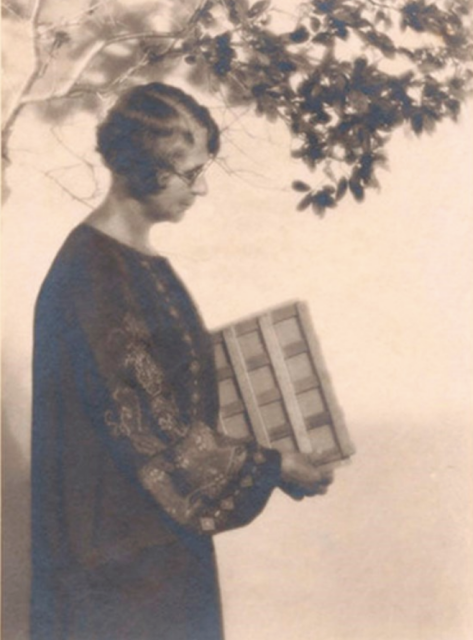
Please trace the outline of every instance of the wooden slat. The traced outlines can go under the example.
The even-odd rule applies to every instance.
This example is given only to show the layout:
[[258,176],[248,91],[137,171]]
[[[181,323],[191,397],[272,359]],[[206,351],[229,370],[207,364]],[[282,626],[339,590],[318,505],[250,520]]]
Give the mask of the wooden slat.
[[[252,313],[245,317],[238,320],[237,322],[227,323],[221,326],[216,326],[211,329],[214,339],[218,342],[223,340],[223,331],[231,326],[235,328],[236,334],[240,335],[241,332],[246,333],[257,329],[257,321],[261,314],[262,313]],[[297,308],[298,300],[292,300],[285,303],[284,306],[279,305],[268,309],[266,311],[273,319],[275,323],[281,321],[297,316],[298,312]]]
[[318,378],[314,375],[315,376],[309,376],[299,380],[293,382],[293,384],[296,394],[298,394],[311,389],[317,389],[319,386],[319,382]]
[[330,427],[333,432],[333,425],[331,416],[328,412],[324,412],[317,415],[306,417],[305,421],[308,431],[324,426]]
[[318,454],[314,453],[310,457],[313,463],[317,464],[317,466],[322,465],[328,464],[333,465],[334,462],[336,467],[336,463],[340,461],[338,448],[326,451],[322,454]]
[[216,370],[218,381],[222,381],[229,378],[233,378],[234,375],[231,366],[226,366],[222,368]]
[[232,363],[239,389],[245,405],[255,436],[259,443],[268,447],[271,445],[269,436],[258,406],[257,400],[253,391],[250,378],[246,369],[244,358],[239,345],[235,330],[232,326],[223,331],[223,335],[228,354]]
[[281,394],[278,388],[274,388],[264,392],[257,395],[257,402],[260,407],[271,403],[281,399]]
[[315,336],[311,328],[312,325],[309,311],[306,303],[298,302],[297,307],[311,356],[315,366],[320,382],[322,392],[332,418],[334,436],[343,458],[353,454],[355,450],[350,440],[346,429],[342,412],[333,393],[329,375]]
[[283,307],[275,309],[270,313],[273,323],[276,323],[297,316],[297,303],[289,303]]
[[272,443],[276,442],[276,441],[289,436],[293,436],[292,426],[288,423],[285,424],[277,427],[277,428],[271,431],[271,439]]
[[251,371],[271,363],[267,354],[259,354],[260,355],[250,357],[246,361],[246,367],[248,371]]
[[235,325],[235,332],[237,336],[246,335],[244,334],[250,333],[257,330],[258,327],[256,318],[250,318],[250,319],[239,322]]
[[302,353],[306,353],[308,349],[304,341],[299,341],[286,345],[283,349],[285,359],[288,359],[294,356],[296,356]]
[[241,401],[237,400],[226,405],[221,405],[221,411],[223,418],[227,418],[240,413],[244,413],[245,409],[244,405]]
[[296,442],[300,451],[304,453],[308,453],[312,452],[312,445],[307,433],[304,419],[298,405],[297,399],[294,393],[291,379],[288,372],[277,336],[269,315],[264,315],[259,318],[259,323],[262,335],[272,362],[274,373],[279,386],[285,408],[290,421],[292,425]]

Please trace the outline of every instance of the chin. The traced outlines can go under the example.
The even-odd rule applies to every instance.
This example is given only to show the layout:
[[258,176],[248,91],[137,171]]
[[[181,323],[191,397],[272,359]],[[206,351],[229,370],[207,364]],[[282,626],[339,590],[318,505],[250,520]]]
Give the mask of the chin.
[[177,219],[177,220],[181,220],[185,215],[189,209],[192,205],[192,202],[184,202],[180,207],[176,209],[173,217]]
[[185,211],[183,211],[169,218],[169,222],[176,224],[182,221],[185,216]]

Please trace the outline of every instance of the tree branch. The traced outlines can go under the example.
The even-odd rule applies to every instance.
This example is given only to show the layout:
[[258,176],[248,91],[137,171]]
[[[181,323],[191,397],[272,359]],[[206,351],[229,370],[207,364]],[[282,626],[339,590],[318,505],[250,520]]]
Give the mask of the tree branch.
[[39,17],[43,0],[35,0],[29,22],[32,36],[33,50],[35,61],[33,69],[21,87],[6,118],[2,128],[2,156],[8,164],[9,163],[8,150],[8,145],[13,125],[23,107],[23,97],[27,94],[41,74],[41,64],[37,30]]
[[374,6],[379,7],[383,9],[397,11],[397,12],[401,12],[401,10],[397,7],[387,4],[381,2],[377,2],[374,0],[368,0],[368,2]]
[[88,53],[83,59],[79,61],[72,73],[72,76],[62,88],[62,89],[51,94],[30,96],[23,96],[21,103],[23,105],[47,101],[53,99],[64,98],[69,94],[93,60],[106,48],[115,44],[134,40],[145,39],[162,39],[177,38],[181,37],[182,31],[171,33],[145,32],[129,34],[123,34],[105,41],[99,41],[90,49]]
[[3,9],[11,14],[16,18],[19,19],[23,19],[23,16],[12,7],[5,1],[2,1],[1,5]]
[[94,12],[102,5],[107,3],[107,0],[97,0],[94,5],[92,0],[91,5],[90,3],[89,8],[78,12],[66,21],[59,20],[59,22],[51,24],[48,26],[42,25],[42,33],[45,33],[56,30],[59,26],[62,30],[63,29],[71,27],[80,26],[84,17]]
[[[2,129],[3,138],[2,147],[2,154],[8,162],[7,147],[13,124],[24,106],[36,103],[44,102],[54,99],[60,99],[68,96],[94,59],[107,48],[115,44],[136,40],[149,39],[171,39],[175,41],[185,36],[189,29],[195,24],[206,1],[201,2],[193,13],[185,27],[175,32],[162,32],[148,31],[137,33],[128,33],[122,34],[108,40],[103,40],[96,42],[83,59],[79,60],[76,66],[72,71],[71,77],[61,89],[45,95],[28,95],[31,89],[44,71],[41,64],[37,30],[39,16],[43,0],[35,0],[30,20],[33,38],[35,57],[35,66],[32,72],[23,85],[12,109],[8,116]],[[172,50],[172,44],[168,51]]]
[[[85,58],[79,61],[76,67],[72,72],[72,76],[61,90],[52,94],[45,96],[39,96],[23,97],[22,105],[46,101],[52,98],[56,99],[66,97],[70,92],[94,59],[105,49],[115,44],[136,40],[151,39],[170,39],[174,41],[168,51],[172,50],[172,47],[175,41],[185,36],[190,28],[194,25],[207,0],[203,0],[199,5],[190,18],[188,24],[183,28],[174,32],[163,32],[147,31],[139,33],[127,33],[116,36],[108,40],[98,41],[89,51]],[[43,0],[37,0],[38,3]]]
[[70,197],[74,200],[85,206],[91,211],[94,207],[91,203],[86,200],[75,194],[61,183],[56,177],[49,172],[40,172],[46,177],[50,180],[54,182],[58,187]]

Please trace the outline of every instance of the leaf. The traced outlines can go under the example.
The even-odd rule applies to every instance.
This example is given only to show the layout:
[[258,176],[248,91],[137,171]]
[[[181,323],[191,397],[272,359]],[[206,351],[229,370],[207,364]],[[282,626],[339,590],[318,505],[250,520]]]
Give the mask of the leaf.
[[386,20],[386,15],[385,11],[381,10],[378,10],[375,15],[375,19],[374,20],[375,24]]
[[336,206],[336,202],[334,196],[335,191],[333,187],[327,186],[317,192],[312,198],[312,206],[315,213],[322,216],[326,208],[333,208]]
[[401,12],[403,17],[401,25],[403,29],[409,27],[416,31],[421,32],[426,30],[423,23],[423,11],[424,7],[422,2],[408,2],[403,8],[402,6]]
[[348,187],[348,180],[345,178],[341,178],[338,183],[336,193],[336,199],[339,200],[343,198],[347,191]]
[[330,14],[336,6],[337,3],[336,0],[314,0],[314,8],[321,13],[328,14]]
[[360,202],[364,200],[365,191],[363,187],[357,179],[351,178],[349,181],[349,186],[350,190],[354,197],[356,201]]
[[300,147],[302,148],[292,150],[291,152],[291,156],[296,159],[300,159],[304,157],[306,154],[306,150],[304,147]]
[[315,214],[322,218],[324,216],[326,207],[316,202],[313,202],[312,204],[312,208]]
[[373,30],[368,32],[360,32],[360,36],[364,40],[371,45],[376,47],[381,50],[386,57],[391,58],[396,54],[396,48],[392,40],[386,35]]
[[332,26],[335,30],[336,34],[340,39],[345,40],[348,36],[348,31],[346,23],[338,19],[334,18],[331,22]]
[[276,66],[281,72],[286,73],[291,73],[297,70],[297,65],[293,62],[289,60],[283,60],[279,62],[278,62]]
[[413,130],[417,135],[421,134],[424,128],[424,117],[421,111],[417,111],[412,115],[411,120],[411,125]]
[[334,37],[332,33],[328,32],[321,32],[312,38],[312,41],[317,44],[325,45],[332,44]]
[[271,0],[260,0],[251,7],[247,13],[247,18],[253,19],[259,16],[265,12],[269,8],[271,4]]
[[310,190],[312,188],[308,184],[304,182],[299,180],[296,180],[292,182],[292,188],[296,191],[301,192],[305,192]]
[[289,34],[289,38],[292,42],[297,44],[305,42],[309,39],[309,33],[306,27],[302,26],[291,33]]
[[358,172],[359,176],[363,182],[367,182],[371,178],[373,171],[374,160],[373,156],[369,153],[364,153],[360,159],[359,166],[359,170]]
[[460,113],[461,105],[460,101],[456,99],[448,99],[445,103],[445,105],[451,116],[454,120],[458,117],[459,113]]
[[306,209],[311,205],[313,200],[313,196],[312,193],[307,193],[304,198],[298,203],[297,208],[298,211],[302,211]]

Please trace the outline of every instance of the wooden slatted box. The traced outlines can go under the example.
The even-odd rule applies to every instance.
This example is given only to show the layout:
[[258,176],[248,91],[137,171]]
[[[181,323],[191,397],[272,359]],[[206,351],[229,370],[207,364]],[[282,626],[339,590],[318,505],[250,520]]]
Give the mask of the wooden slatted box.
[[349,458],[354,452],[319,348],[307,305],[302,302],[294,302],[226,326],[213,333],[220,400],[219,430],[233,437],[253,437],[264,446],[284,451],[300,451],[308,454],[314,465],[335,465]]

